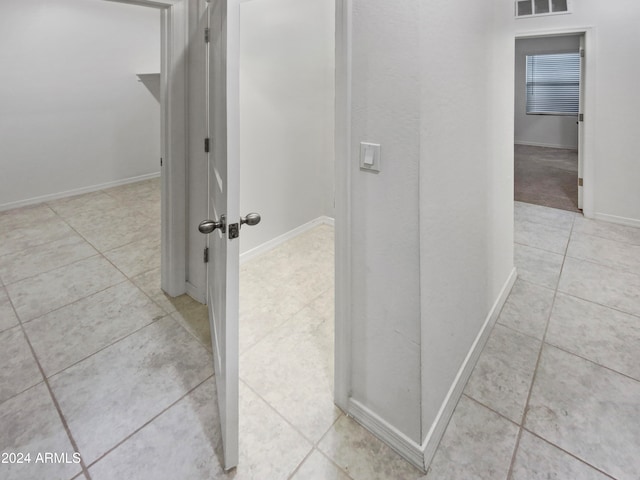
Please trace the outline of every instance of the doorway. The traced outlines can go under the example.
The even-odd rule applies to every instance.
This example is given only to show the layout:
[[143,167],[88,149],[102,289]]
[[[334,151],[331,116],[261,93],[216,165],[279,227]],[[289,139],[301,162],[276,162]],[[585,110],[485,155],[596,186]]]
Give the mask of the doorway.
[[583,78],[585,33],[517,38],[515,44],[514,184],[515,201],[578,212],[582,210],[582,145],[583,129],[581,124],[584,86]]
[[[240,281],[240,382],[257,393],[308,440],[316,444],[341,414],[334,404],[334,286],[335,282],[334,237],[334,199],[335,8],[332,2],[313,0],[262,0],[241,3],[240,8],[240,209],[243,215],[255,211],[262,215],[262,224],[242,230]],[[246,406],[241,389],[240,414]]]
[[[248,391],[256,392],[281,416],[316,443],[333,424],[339,414],[333,402],[333,292],[334,288],[333,219],[333,160],[335,13],[333,5],[317,0],[266,0],[236,3],[223,25],[232,25],[227,46],[219,35],[220,6],[210,3],[210,30],[202,32],[208,41],[209,87],[208,138],[212,149],[206,148],[208,164],[208,221],[199,224],[200,232],[208,234],[208,294],[218,390],[225,396],[219,399],[225,469],[242,463],[242,441],[237,452],[237,432],[230,425],[239,419],[241,433],[243,419],[255,416]],[[251,211],[262,215],[262,223],[225,221],[246,216]],[[241,250],[242,268],[237,279],[237,250]],[[236,323],[237,283],[240,287],[239,319]],[[229,48],[229,59],[220,56],[220,48]]]

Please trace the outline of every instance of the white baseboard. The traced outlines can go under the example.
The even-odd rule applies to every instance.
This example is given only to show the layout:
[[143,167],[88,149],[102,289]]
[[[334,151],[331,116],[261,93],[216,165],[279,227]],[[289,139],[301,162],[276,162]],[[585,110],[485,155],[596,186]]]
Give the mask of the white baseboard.
[[599,213],[595,213],[593,216],[594,219],[608,222],[633,227],[640,228],[640,219],[635,219]]
[[423,472],[425,472],[424,457],[421,445],[413,441],[386,421],[356,400],[349,398],[349,409],[348,413],[351,417],[384,442],[409,462]]
[[260,255],[269,251],[283,243],[305,232],[314,228],[319,225],[327,225],[334,226],[334,219],[326,216],[322,216],[317,218],[268,241],[240,255],[240,265]]
[[578,150],[577,146],[573,145],[563,145],[551,144],[531,142],[521,141],[514,141],[515,145],[531,146],[538,147],[554,148],[559,149],[564,149],[577,151]]
[[57,193],[45,195],[7,203],[0,205],[0,211],[22,207],[73,196],[105,189],[159,177],[161,172],[156,172],[158,173],[147,174],[101,184],[89,186]]
[[469,351],[422,445],[416,443],[369,409],[353,398],[349,399],[348,414],[389,446],[404,458],[422,471],[426,471],[431,462],[442,437],[469,378],[496,322],[500,312],[517,278],[517,272],[515,267],[510,274]]
[[492,329],[513,286],[517,277],[517,272],[515,267],[510,274],[476,338],[461,367],[422,445],[424,468],[428,468],[431,462],[442,437],[470,376],[487,341]]

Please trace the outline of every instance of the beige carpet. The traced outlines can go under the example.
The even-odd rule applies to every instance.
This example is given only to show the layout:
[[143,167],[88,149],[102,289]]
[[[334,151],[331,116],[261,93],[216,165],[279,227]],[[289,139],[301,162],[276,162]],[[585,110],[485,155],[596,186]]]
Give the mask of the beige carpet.
[[515,161],[514,170],[515,184],[515,200],[523,202],[571,211],[579,211],[577,207],[578,189],[577,185],[578,171],[578,156],[577,151],[564,149],[515,145]]

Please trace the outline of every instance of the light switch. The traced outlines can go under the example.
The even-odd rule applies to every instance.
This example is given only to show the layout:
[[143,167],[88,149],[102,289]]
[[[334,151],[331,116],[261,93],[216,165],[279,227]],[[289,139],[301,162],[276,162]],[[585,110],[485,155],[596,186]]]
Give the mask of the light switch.
[[365,148],[364,158],[363,162],[364,162],[365,167],[370,168],[373,166],[374,162],[374,149],[370,147],[366,147],[368,148]]
[[378,172],[380,171],[380,160],[381,146],[378,144],[369,143],[365,142],[361,142],[360,147],[360,168],[363,170]]

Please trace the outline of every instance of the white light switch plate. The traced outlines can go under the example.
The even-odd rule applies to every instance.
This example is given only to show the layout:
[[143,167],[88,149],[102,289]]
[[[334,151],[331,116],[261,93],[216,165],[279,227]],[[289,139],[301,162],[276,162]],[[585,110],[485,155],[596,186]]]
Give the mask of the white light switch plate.
[[381,148],[380,144],[376,144],[364,142],[360,142],[360,169],[375,172],[380,172],[381,156]]

